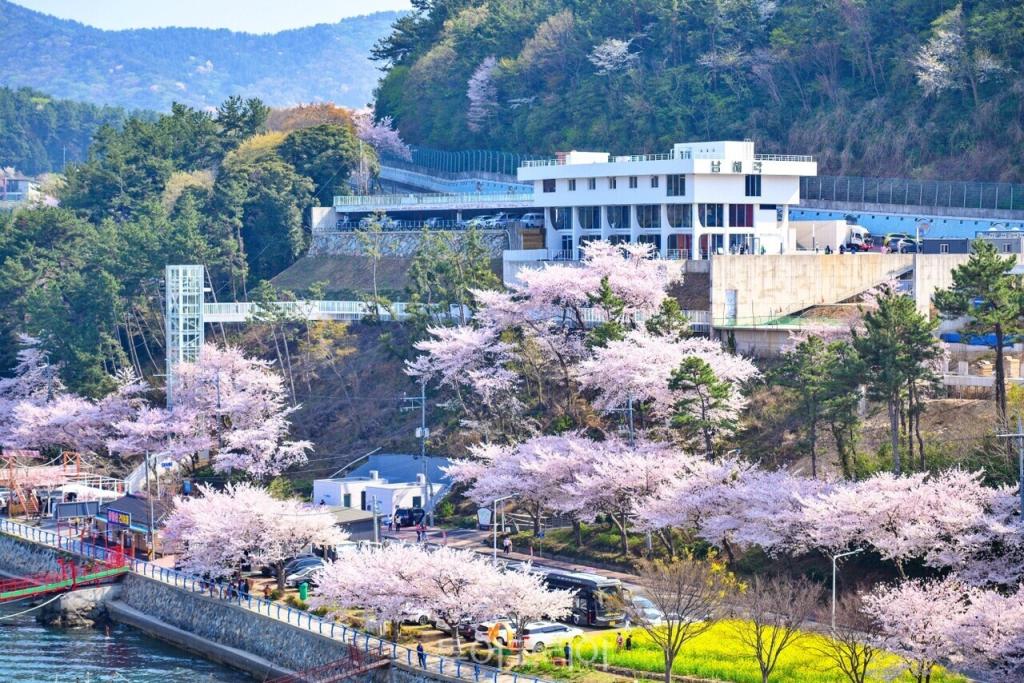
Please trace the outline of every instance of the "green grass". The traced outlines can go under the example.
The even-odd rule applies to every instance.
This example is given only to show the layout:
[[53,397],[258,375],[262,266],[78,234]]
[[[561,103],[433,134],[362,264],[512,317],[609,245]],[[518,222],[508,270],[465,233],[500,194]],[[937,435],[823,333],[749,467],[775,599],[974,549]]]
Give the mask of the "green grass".
[[[739,683],[760,683],[761,679],[759,668],[755,659],[737,639],[730,623],[724,622],[685,644],[673,666],[672,673]],[[608,631],[586,634],[573,649],[584,658],[596,657],[597,662],[602,661],[602,651],[609,665],[643,671],[660,672],[664,670],[662,652],[642,629],[633,629],[633,650],[615,652],[616,631]],[[782,683],[844,683],[847,679],[838,671],[832,668],[831,662],[814,651],[814,641],[825,637],[815,634],[806,634],[804,638],[783,652],[770,681]],[[877,657],[873,665],[871,681],[912,681],[911,676],[902,669],[902,659],[887,653]],[[933,683],[966,682],[964,677],[937,668],[931,679]]]

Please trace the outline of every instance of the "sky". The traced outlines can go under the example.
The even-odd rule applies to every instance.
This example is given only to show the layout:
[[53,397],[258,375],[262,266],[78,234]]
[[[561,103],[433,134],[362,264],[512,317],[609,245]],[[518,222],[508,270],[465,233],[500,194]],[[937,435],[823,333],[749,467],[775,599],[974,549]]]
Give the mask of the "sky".
[[224,28],[255,33],[270,33],[322,23],[333,23],[344,17],[390,10],[406,10],[410,8],[409,0],[12,0],[16,4],[48,14],[104,29],[151,28],[155,27],[178,26],[209,28]]

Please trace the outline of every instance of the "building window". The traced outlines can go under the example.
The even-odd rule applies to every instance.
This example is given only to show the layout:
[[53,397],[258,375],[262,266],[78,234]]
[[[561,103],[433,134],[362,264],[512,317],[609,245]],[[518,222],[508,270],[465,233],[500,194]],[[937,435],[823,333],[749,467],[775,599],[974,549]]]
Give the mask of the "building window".
[[573,237],[570,235],[563,235],[560,240],[561,248],[558,259],[567,260],[571,259],[574,247],[573,242]]
[[576,179],[569,179],[568,182],[568,190],[571,191],[575,191],[576,189]]
[[668,204],[667,209],[669,226],[673,228],[692,228],[692,204]]
[[637,176],[630,176],[629,179],[629,188],[632,189],[636,189],[638,186],[638,180]]
[[606,209],[606,216],[609,228],[610,230],[623,229],[630,229],[630,213],[629,206],[608,206]]
[[701,224],[705,227],[723,227],[723,204],[698,204],[698,217]]
[[753,227],[753,205],[747,204],[730,204],[729,215],[729,223],[730,227]]
[[941,243],[939,246],[939,252],[942,253],[949,253],[949,244],[947,243]]
[[608,243],[615,245],[620,244],[624,244],[629,242],[629,236],[621,234],[616,234],[608,236]]
[[661,235],[651,234],[637,235],[637,244],[650,244],[654,246],[654,253],[651,255],[655,256],[660,252],[661,246]]
[[667,196],[684,196],[686,193],[686,180],[685,175],[671,175],[667,177]]
[[596,230],[600,229],[600,207],[592,206],[590,207],[579,207],[576,209],[577,213],[577,219],[582,230]]
[[571,228],[570,219],[570,209],[562,207],[551,207],[549,210],[549,219],[551,224],[555,230],[565,230]]
[[556,179],[543,179],[543,193],[552,193],[556,191]]
[[759,207],[762,210],[769,210],[774,211],[778,208],[776,204],[760,204]]
[[745,194],[749,197],[761,197],[761,175],[745,175]]
[[343,496],[343,507],[350,508],[351,506],[351,494],[346,492]]
[[659,176],[655,175],[656,176],[651,176],[651,188],[658,188],[659,186]]
[[595,190],[596,188],[596,178],[589,178],[588,181],[588,190]]
[[616,189],[617,185],[616,179],[615,177],[611,177],[608,179],[608,183],[609,189],[613,190]]
[[636,205],[637,222],[640,228],[661,228],[661,209],[660,205]]
[[413,509],[422,507],[422,500],[421,496],[413,496],[412,501],[412,505]]
[[360,492],[360,509],[367,510],[367,498],[366,491],[364,490]]

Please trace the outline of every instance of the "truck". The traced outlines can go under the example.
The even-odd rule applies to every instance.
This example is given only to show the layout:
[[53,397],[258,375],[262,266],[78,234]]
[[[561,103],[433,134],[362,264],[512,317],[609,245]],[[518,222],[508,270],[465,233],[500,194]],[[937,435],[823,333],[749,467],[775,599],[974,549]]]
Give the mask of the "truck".
[[869,231],[855,222],[847,220],[815,220],[813,221],[790,221],[790,228],[793,232],[795,245],[798,250],[815,251],[825,251],[827,247],[832,252],[858,252],[870,250],[874,241]]

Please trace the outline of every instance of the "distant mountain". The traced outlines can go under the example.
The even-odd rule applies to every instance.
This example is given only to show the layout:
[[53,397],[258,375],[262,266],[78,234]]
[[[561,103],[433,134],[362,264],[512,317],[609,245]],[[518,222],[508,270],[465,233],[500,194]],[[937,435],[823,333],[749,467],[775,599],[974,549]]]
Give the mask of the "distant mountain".
[[6,65],[0,73],[0,85],[36,87],[56,97],[135,109],[168,110],[174,100],[199,108],[216,106],[231,94],[259,97],[272,106],[324,101],[360,108],[370,102],[379,73],[369,58],[370,48],[402,13],[381,12],[269,35],[257,35],[223,30],[171,28],[107,31],[36,12],[9,2],[0,0],[0,62]]

